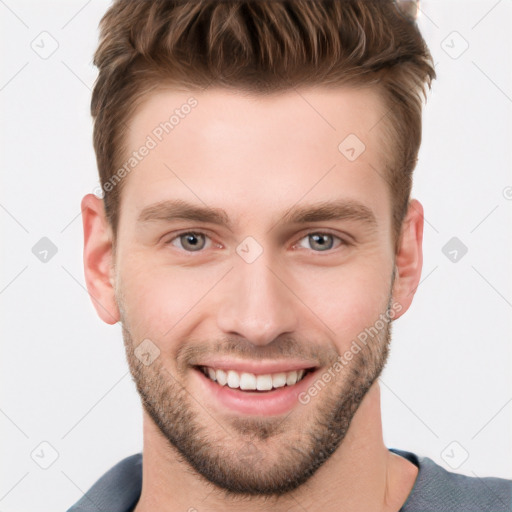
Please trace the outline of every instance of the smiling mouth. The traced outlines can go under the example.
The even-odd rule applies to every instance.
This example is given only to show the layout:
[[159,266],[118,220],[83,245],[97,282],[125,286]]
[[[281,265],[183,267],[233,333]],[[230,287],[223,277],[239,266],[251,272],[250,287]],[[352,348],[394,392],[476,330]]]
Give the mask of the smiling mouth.
[[220,386],[226,386],[232,389],[237,389],[243,391],[249,391],[266,392],[285,387],[291,387],[303,380],[306,375],[314,371],[314,368],[308,368],[284,372],[279,372],[263,374],[257,374],[246,372],[240,372],[233,370],[216,369],[211,367],[203,366],[196,366],[195,368],[203,373],[206,377]]

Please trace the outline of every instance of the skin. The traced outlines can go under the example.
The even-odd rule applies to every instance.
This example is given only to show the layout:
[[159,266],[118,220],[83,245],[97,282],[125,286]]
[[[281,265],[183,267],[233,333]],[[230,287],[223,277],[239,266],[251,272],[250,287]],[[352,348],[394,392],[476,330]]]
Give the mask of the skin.
[[[122,322],[129,366],[146,403],[143,412],[144,437],[143,490],[135,511],[164,510],[294,510],[351,511],[399,511],[415,483],[417,467],[389,451],[383,443],[378,376],[386,359],[391,330],[391,322],[307,405],[297,404],[287,417],[249,417],[214,407],[188,363],[214,349],[225,355],[258,362],[284,356],[309,358],[325,371],[337,356],[346,352],[357,335],[373,324],[391,303],[398,307],[395,320],[408,310],[420,280],[422,261],[423,205],[412,199],[403,223],[398,252],[394,254],[391,219],[391,195],[383,178],[385,137],[383,117],[387,109],[373,89],[314,88],[262,97],[212,88],[205,91],[162,90],[149,96],[132,118],[126,140],[131,151],[141,146],[149,133],[193,95],[199,103],[124,179],[115,254],[112,231],[105,218],[102,201],[90,193],[82,201],[85,246],[84,257],[86,283],[99,316],[108,324]],[[330,455],[292,491],[264,495],[228,491],[202,474],[169,441],[172,434],[200,448],[194,428],[200,426],[205,460],[221,461],[225,478],[264,489],[264,475],[273,472],[274,480],[310,463],[311,433],[324,434],[320,419],[326,420],[339,438]],[[297,225],[283,223],[283,213],[292,207],[339,199],[356,201],[370,208],[377,222],[374,229],[356,219],[326,220]],[[228,227],[188,220],[137,222],[143,208],[167,199],[178,199],[224,209],[234,226]],[[363,141],[367,149],[354,161],[350,161],[337,150],[341,141],[351,132]],[[155,361],[146,367],[134,355],[134,348],[147,338],[161,351]],[[254,262],[248,264],[235,250],[250,235],[264,251]],[[188,231],[206,232],[205,247],[196,253],[178,235]],[[335,236],[326,240],[329,250],[321,250],[307,234],[329,233]],[[260,456],[242,460],[237,454],[250,442]],[[363,395],[347,404],[344,400],[354,389]],[[342,418],[333,419],[343,403]],[[354,378],[356,368],[365,377]]]

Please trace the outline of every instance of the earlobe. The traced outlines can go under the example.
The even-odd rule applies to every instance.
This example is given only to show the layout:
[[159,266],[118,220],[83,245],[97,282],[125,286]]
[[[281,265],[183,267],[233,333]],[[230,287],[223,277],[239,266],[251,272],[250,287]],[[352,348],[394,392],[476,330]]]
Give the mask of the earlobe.
[[104,211],[103,201],[93,194],[87,194],[82,200],[81,204],[84,235],[84,271],[87,288],[95,309],[102,320],[109,324],[115,324],[121,319],[115,296],[115,278],[113,274],[112,235]]
[[396,273],[395,281],[393,287],[393,301],[399,303],[402,307],[399,314],[394,319],[401,317],[409,308],[420,281],[423,261],[422,248],[424,218],[422,204],[417,200],[413,198],[409,203],[408,211],[402,225],[401,236],[395,259]]

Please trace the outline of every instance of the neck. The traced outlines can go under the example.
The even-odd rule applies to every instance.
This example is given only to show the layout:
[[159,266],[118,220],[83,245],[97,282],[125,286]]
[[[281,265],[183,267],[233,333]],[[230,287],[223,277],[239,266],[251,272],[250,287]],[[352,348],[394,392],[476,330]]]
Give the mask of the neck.
[[328,512],[339,510],[341,505],[344,512],[380,511],[385,512],[397,512],[406,500],[414,484],[418,471],[417,467],[405,459],[389,451],[383,443],[380,404],[380,390],[376,381],[366,395],[355,414],[344,440],[335,452],[306,483],[291,493],[277,498],[238,498],[226,497],[224,493],[195,473],[186,462],[181,459],[148,416],[144,413],[143,478],[142,493],[135,512],[192,510],[209,511],[287,511],[291,509]]

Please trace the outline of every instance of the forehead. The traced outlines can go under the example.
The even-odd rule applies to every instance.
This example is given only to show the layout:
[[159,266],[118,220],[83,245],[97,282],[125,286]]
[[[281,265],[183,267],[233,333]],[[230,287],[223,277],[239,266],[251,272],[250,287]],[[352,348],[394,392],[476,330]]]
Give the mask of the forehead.
[[[287,150],[282,144],[287,141],[308,140],[314,142],[318,139],[338,138],[347,133],[357,133],[369,141],[375,128],[374,136],[379,134],[377,127],[386,111],[378,90],[374,87],[359,88],[339,87],[314,87],[290,90],[264,95],[213,87],[205,90],[185,91],[169,88],[161,88],[151,93],[142,101],[129,123],[127,142],[128,147],[135,147],[142,141],[141,136],[151,135],[158,142],[173,140],[180,142],[180,134],[187,137],[192,129],[198,141],[203,144],[216,141],[216,137],[223,137],[230,130],[240,138],[257,137],[263,142],[263,135],[268,134],[267,142],[274,140],[282,151]],[[244,132],[238,131],[243,126]]]
[[135,159],[123,187],[123,202],[135,215],[151,204],[174,198],[215,206],[233,205],[253,213],[265,211],[272,205],[277,212],[304,198],[314,201],[343,198],[372,201],[372,195],[381,202],[386,183],[383,179],[385,159],[385,147],[381,120],[385,114],[385,106],[375,89],[329,88],[324,87],[292,90],[265,96],[215,88],[204,91],[184,91],[164,89],[152,93],[139,107],[130,121],[126,139],[126,160]]

